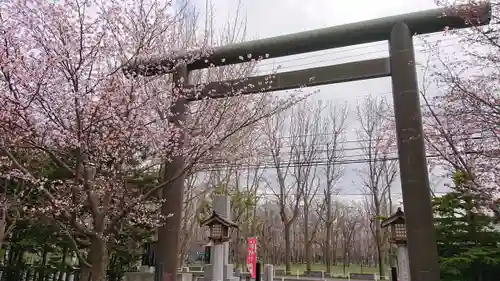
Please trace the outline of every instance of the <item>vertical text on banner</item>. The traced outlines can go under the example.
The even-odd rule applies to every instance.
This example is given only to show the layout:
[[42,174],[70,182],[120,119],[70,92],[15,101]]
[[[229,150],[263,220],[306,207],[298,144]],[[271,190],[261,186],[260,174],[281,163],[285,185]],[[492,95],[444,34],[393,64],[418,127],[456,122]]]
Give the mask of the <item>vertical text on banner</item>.
[[256,263],[257,257],[256,253],[257,249],[257,242],[256,237],[249,237],[247,240],[247,256],[246,260],[247,268],[251,276],[251,278],[256,278]]

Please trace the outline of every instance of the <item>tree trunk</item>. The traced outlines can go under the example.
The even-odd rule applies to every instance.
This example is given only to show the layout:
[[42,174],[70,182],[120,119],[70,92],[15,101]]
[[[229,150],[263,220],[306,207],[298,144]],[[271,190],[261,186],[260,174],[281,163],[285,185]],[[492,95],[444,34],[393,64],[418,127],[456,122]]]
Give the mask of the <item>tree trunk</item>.
[[305,202],[304,211],[304,239],[305,255],[306,267],[306,271],[309,272],[312,270],[312,252],[310,240],[309,223],[309,206],[306,204],[309,202]]
[[347,260],[346,256],[346,252],[344,249],[343,262],[343,276],[346,276],[346,258]]
[[331,241],[332,237],[332,213],[331,194],[331,190],[328,186],[327,192],[327,196],[326,201],[327,205],[326,224],[325,223],[326,229],[325,253],[326,271],[327,273],[331,273],[331,269],[332,263],[331,259],[332,257],[332,249],[331,245],[332,245]]
[[[186,233],[186,235],[181,237],[180,245],[179,254],[180,257],[185,257],[187,254],[188,249],[191,243],[191,241],[192,231],[187,230],[184,226],[183,229],[183,233]],[[180,268],[184,267],[186,260],[182,258],[179,259],[179,268]]]
[[333,253],[331,244],[332,236],[331,225],[328,223],[327,223],[325,247],[325,259],[326,271],[327,273],[331,273],[332,261],[332,253]]
[[[330,256],[332,260],[332,266],[337,266],[338,264],[337,258],[338,248],[338,243],[337,238],[334,238],[331,244],[331,251]],[[336,233],[332,233],[332,236],[337,235]]]
[[377,252],[377,256],[379,267],[379,276],[385,276],[384,273],[384,265],[382,244],[381,237],[381,230],[379,225],[377,225],[376,228],[376,233],[375,233]]
[[345,276],[345,271],[347,266],[349,266],[348,255],[348,245],[346,244],[344,244],[343,249],[344,247],[343,252],[343,262],[344,274]]
[[108,258],[108,251],[106,243],[102,238],[96,237],[91,238],[91,243],[90,250],[88,256],[88,260],[91,266],[92,267],[85,267],[82,269],[82,273],[80,277],[80,281],[106,281],[106,273]]
[[[246,245],[245,240],[241,235],[239,231],[238,231],[236,237],[237,235],[235,246],[235,252],[236,258],[235,256],[236,263],[236,267],[239,268],[244,269],[245,267],[245,261]],[[265,258],[265,254],[261,257]]]
[[285,242],[285,269],[287,273],[291,272],[291,241],[290,239],[291,225],[290,223],[286,223],[284,228]]
[[[7,224],[5,219],[1,219],[3,220],[0,220],[0,249],[3,245],[3,243],[6,237],[6,228]],[[0,260],[4,261],[3,260],[3,257],[1,257]]]
[[[375,221],[375,242],[377,250],[377,256],[379,267],[379,276],[385,276],[384,271],[383,247],[383,243],[382,239],[380,223],[377,221]],[[380,203],[378,196],[378,192],[374,194],[374,201],[376,216],[377,218],[381,216],[381,212]]]

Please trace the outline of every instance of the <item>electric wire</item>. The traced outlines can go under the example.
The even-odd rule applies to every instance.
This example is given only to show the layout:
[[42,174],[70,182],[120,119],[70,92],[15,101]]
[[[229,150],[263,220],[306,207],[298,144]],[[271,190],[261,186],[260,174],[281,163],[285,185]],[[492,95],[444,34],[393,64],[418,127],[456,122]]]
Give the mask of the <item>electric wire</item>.
[[[241,171],[253,169],[267,170],[272,169],[277,169],[311,167],[318,167],[331,165],[331,163],[326,160],[320,160],[316,161],[289,161],[277,163],[252,164],[240,165],[220,165],[206,166],[200,165],[199,169],[208,172],[213,171],[213,172],[225,170],[239,170]],[[388,161],[398,161],[400,157],[396,156],[391,157],[377,158],[374,159],[366,158],[347,160],[339,160],[335,162],[335,165],[340,166],[344,165],[357,164],[361,164],[374,163]],[[442,157],[442,154],[427,154],[425,158],[437,158]],[[463,154],[479,154],[479,152],[467,152]]]
[[[365,44],[354,47],[344,47],[335,49],[335,48],[330,51],[325,52],[323,51],[318,51],[323,53],[314,54],[306,56],[290,59],[280,60],[276,62],[267,62],[258,65],[261,66],[270,66],[279,63],[294,62],[298,60],[302,60],[325,56],[336,55],[341,53],[345,53],[351,51],[369,49],[376,47],[387,47],[387,49],[363,53],[363,55],[368,54],[373,54],[383,52],[388,52],[388,44],[386,40],[381,42]],[[438,39],[433,41],[414,43],[414,47],[422,47],[428,44],[432,44],[446,42],[454,40],[458,40],[461,38],[455,37],[446,37],[448,38]],[[441,46],[443,48],[450,47],[456,45],[457,41],[452,44]],[[338,59],[344,58],[348,58],[361,55],[357,54],[339,58]]]
[[[373,194],[374,193],[367,192],[353,193],[355,192],[344,193],[341,192],[337,193],[333,193],[332,195],[333,197],[338,196],[372,196]],[[271,192],[257,192],[256,195],[258,197],[269,197],[274,196],[276,197],[281,196]],[[324,198],[325,196],[323,193],[318,191],[318,192],[319,193],[307,195],[310,197],[315,198],[320,197]],[[443,194],[447,194],[449,192],[443,191],[433,191],[434,194],[443,195]],[[402,196],[402,192],[391,192],[391,197],[394,196]],[[294,196],[298,194],[296,193],[291,192],[293,193],[287,193],[287,196]],[[228,193],[231,195],[231,192]]]
[[[284,159],[277,163],[272,159],[272,154],[259,155],[260,159],[265,158],[263,162],[257,164],[247,163],[231,163],[224,159],[216,159],[202,163],[198,166],[206,171],[229,169],[244,170],[259,169],[309,167],[314,166],[323,166],[332,165],[332,155],[320,156],[333,152],[332,150],[311,148],[312,152],[318,156],[300,160],[300,156],[296,158],[297,160],[293,161],[293,156],[291,150],[294,146],[281,146],[280,149],[290,149],[282,154],[289,155],[291,159]],[[334,160],[334,165],[340,165],[357,164],[386,161],[398,160],[395,142],[391,150],[384,152],[383,159],[376,155],[370,156],[363,151],[367,148],[362,143],[370,140],[348,140],[338,142],[339,146],[335,148],[341,153],[348,151],[353,152],[362,152],[348,155],[342,154],[335,155]],[[489,139],[496,139],[496,136],[466,136],[461,140],[476,141],[483,141]],[[361,144],[357,147],[342,147],[341,144],[354,143]],[[467,154],[479,154],[483,151],[470,151],[468,152],[461,152]],[[440,154],[430,154],[426,157],[431,158],[440,157]],[[321,147],[321,144],[316,145]],[[382,141],[385,139],[378,139]]]
[[[285,60],[280,60],[275,62],[257,63],[258,69],[264,67],[277,67],[278,70],[290,69],[291,68],[305,66],[327,62],[334,62],[346,59],[369,55],[381,54],[388,53],[388,49],[381,50],[377,50],[366,52],[362,54],[353,54],[345,56],[337,57],[330,59],[324,59],[317,61],[310,62],[299,64],[288,65],[284,66],[280,65],[281,63],[301,61],[324,56],[331,56],[351,51],[353,50],[368,49],[375,47],[373,44],[371,45],[361,46],[357,48],[349,48],[342,50],[336,50],[336,51],[318,54]],[[459,38],[446,38],[444,39],[436,40],[432,42],[425,42],[418,44],[414,44],[415,47],[438,43],[445,42],[453,40],[457,40]],[[446,48],[451,47],[457,44],[456,42],[454,43],[439,47]],[[387,46],[387,42],[383,44]],[[423,51],[421,50],[415,50],[418,51]]]

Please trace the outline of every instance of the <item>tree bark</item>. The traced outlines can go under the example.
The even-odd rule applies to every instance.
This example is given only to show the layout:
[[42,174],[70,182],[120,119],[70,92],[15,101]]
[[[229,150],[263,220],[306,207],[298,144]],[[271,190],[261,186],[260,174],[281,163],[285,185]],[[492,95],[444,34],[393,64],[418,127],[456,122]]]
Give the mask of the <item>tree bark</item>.
[[108,251],[107,246],[105,240],[101,238],[96,236],[96,237],[91,238],[90,250],[88,255],[88,259],[91,267],[85,267],[82,269],[82,273],[80,277],[80,281],[106,281],[106,271],[108,263]]
[[[331,189],[330,186],[327,187],[326,196],[326,209],[327,207],[326,221],[325,225],[326,227],[325,256],[326,268],[326,272],[330,274],[331,272],[332,260],[331,262],[332,254],[332,249],[331,245],[332,245],[331,241],[332,237],[332,225],[333,221],[332,214]],[[329,167],[327,167],[328,172],[327,173],[329,172]]]
[[376,226],[376,232],[375,234],[376,238],[377,256],[379,267],[379,276],[385,276],[384,271],[384,265],[382,243],[381,238],[380,227],[378,226]]
[[[0,249],[3,245],[3,243],[5,239],[6,233],[6,221],[7,220],[3,219],[1,220],[0,221]],[[3,257],[1,257],[1,260],[3,260]]]
[[375,223],[375,241],[377,249],[377,256],[379,267],[379,276],[385,276],[384,271],[383,247],[383,243],[382,239],[380,223],[379,223],[378,219],[381,215],[380,201],[377,195],[378,193],[378,192],[374,194],[374,198],[375,212],[377,217]]
[[312,270],[312,253],[310,240],[309,223],[309,207],[306,202],[305,206],[304,207],[304,241],[305,253],[306,267],[306,271],[309,272]]
[[291,242],[290,238],[291,230],[291,224],[286,224],[284,228],[285,242],[285,269],[287,273],[291,272]]
[[331,245],[332,234],[331,231],[331,226],[328,222],[326,228],[326,232],[325,251],[324,257],[325,259],[326,271],[327,273],[331,273],[332,261],[332,253],[333,253]]

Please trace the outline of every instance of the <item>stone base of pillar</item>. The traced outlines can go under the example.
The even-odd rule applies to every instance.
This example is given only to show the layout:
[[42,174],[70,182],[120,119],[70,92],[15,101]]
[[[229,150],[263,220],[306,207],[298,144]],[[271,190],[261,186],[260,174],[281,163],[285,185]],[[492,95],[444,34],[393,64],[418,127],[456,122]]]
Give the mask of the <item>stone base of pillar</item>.
[[177,280],[180,281],[192,281],[193,279],[193,274],[188,272],[183,272],[177,275]]
[[273,281],[274,279],[274,269],[272,264],[266,264],[264,265],[263,276],[263,281]]
[[397,267],[398,275],[398,281],[410,281],[409,261],[408,254],[408,250],[406,246],[404,245],[399,245],[397,248],[397,255],[398,269]]
[[223,269],[224,275],[224,281],[236,281],[238,278],[234,276],[234,265],[232,264],[227,264],[225,265],[224,266],[224,271]]
[[225,279],[228,278],[234,277],[234,266],[231,264],[225,264],[223,267],[223,275]]
[[203,268],[204,275],[203,276],[204,281],[211,281],[212,279],[212,274],[213,272],[212,268],[212,264],[205,264]]
[[[235,281],[239,278],[234,275],[234,267],[232,264],[228,264],[223,266],[223,272],[224,280],[222,281]],[[213,273],[212,264],[205,264],[203,268],[203,273],[204,271],[203,277],[203,281],[213,281],[212,274]]]

